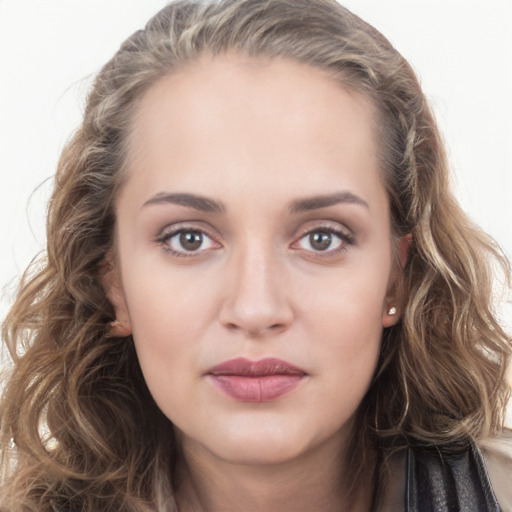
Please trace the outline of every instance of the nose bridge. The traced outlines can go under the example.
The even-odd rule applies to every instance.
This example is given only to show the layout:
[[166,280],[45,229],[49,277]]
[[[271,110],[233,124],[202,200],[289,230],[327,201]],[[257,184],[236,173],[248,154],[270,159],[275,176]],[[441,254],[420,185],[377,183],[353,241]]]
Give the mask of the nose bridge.
[[271,305],[277,297],[275,288],[279,288],[277,281],[278,272],[276,267],[278,264],[274,255],[267,248],[250,246],[240,257],[238,278],[239,282],[239,300],[243,301],[247,300],[252,302],[253,297],[257,299],[257,303],[261,306],[265,304]]
[[283,285],[283,267],[279,257],[273,249],[268,245],[250,240],[236,251],[230,264],[232,272],[230,289],[223,309],[222,320],[225,325],[233,329],[240,329],[250,334],[255,335],[287,326],[291,320],[292,315],[291,306],[287,299],[286,290]]

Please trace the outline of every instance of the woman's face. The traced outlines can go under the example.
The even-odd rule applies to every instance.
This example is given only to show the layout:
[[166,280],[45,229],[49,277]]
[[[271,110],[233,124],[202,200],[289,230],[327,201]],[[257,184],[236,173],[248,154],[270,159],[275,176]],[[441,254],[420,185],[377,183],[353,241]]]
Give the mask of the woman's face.
[[138,104],[130,141],[128,177],[117,203],[118,273],[106,281],[110,299],[114,304],[121,331],[132,332],[142,371],[156,403],[176,427],[185,450],[215,458],[244,463],[265,463],[291,460],[322,446],[341,446],[375,371],[383,327],[392,325],[397,317],[386,314],[393,303],[394,276],[388,200],[380,175],[371,105],[317,69],[288,61],[265,61],[233,55],[201,60],[155,83]]

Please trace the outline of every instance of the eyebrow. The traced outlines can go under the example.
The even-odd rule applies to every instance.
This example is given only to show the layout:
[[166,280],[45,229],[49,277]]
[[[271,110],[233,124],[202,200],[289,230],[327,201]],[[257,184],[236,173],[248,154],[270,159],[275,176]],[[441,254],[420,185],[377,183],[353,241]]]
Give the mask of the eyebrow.
[[[199,211],[215,213],[224,213],[226,209],[223,203],[206,197],[189,193],[172,193],[160,192],[151,198],[143,204],[143,208],[151,205],[166,204],[174,204],[191,208]],[[355,204],[369,208],[368,203],[358,196],[347,191],[326,195],[320,195],[294,200],[291,204],[289,209],[291,213],[299,213],[323,208],[342,203]]]
[[320,209],[342,203],[354,204],[363,206],[369,208],[368,203],[360,197],[348,191],[344,191],[328,195],[320,195],[296,200],[291,203],[290,212],[297,213]]
[[151,198],[143,204],[142,208],[152,205],[165,204],[174,204],[191,208],[199,211],[215,213],[222,213],[226,211],[225,206],[221,202],[198,195],[187,193],[170,193],[160,192]]

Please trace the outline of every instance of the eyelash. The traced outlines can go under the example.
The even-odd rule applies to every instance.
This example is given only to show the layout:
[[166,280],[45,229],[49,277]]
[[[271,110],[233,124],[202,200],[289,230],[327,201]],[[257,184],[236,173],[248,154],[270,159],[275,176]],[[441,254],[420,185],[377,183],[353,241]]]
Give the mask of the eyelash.
[[345,232],[341,229],[326,225],[306,230],[297,240],[292,246],[298,244],[305,239],[316,233],[320,233],[329,235],[333,235],[339,239],[339,247],[332,249],[328,249],[324,251],[320,250],[314,250],[304,249],[312,254],[316,257],[322,258],[335,257],[347,251],[348,246],[355,244],[354,234]]
[[[223,246],[211,236],[202,228],[182,226],[163,231],[154,241],[159,244],[165,252],[177,257],[193,257],[213,248],[205,248],[197,250],[179,250],[173,249],[170,245],[170,241],[175,237],[179,235],[188,234],[192,233],[201,235],[203,243],[205,238],[209,240],[210,244],[217,245],[219,249]],[[333,235],[339,239],[340,243],[338,248],[324,250],[302,249],[311,253],[316,257],[325,258],[339,255],[347,250],[349,246],[355,243],[354,236],[339,229],[328,225],[324,225],[309,229],[303,232],[291,245],[292,249],[307,237],[316,233],[320,233],[329,235]]]
[[171,240],[178,235],[188,234],[192,233],[201,235],[203,239],[207,238],[213,244],[217,244],[220,249],[221,245],[202,228],[182,226],[167,230],[165,230],[154,240],[162,247],[164,251],[169,253],[174,256],[179,257],[193,257],[204,251],[210,249],[203,249],[199,251],[190,251],[185,249],[181,250],[175,250],[170,245]]

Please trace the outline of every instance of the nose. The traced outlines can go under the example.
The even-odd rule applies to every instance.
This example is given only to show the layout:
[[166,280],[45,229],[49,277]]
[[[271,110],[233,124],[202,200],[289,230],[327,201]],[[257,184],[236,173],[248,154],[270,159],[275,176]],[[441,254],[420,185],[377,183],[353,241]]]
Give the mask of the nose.
[[219,315],[220,321],[226,328],[232,331],[237,331],[249,337],[263,337],[273,333],[281,332],[287,329],[293,320],[293,310],[287,295],[286,281],[283,270],[277,261],[277,257],[267,253],[261,249],[257,248],[253,250],[249,249],[234,257],[235,261],[230,262],[231,267],[227,287]]

